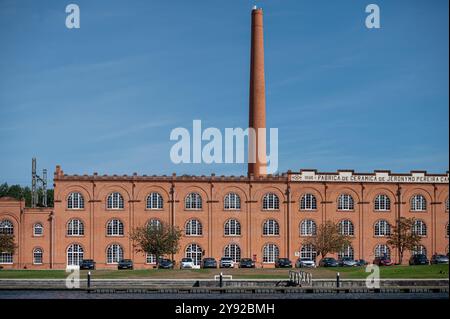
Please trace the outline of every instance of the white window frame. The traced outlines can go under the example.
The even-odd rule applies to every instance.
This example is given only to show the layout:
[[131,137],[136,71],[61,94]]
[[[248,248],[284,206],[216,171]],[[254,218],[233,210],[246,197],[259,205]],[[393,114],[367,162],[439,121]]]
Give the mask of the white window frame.
[[201,195],[195,192],[192,192],[188,194],[185,199],[185,209],[188,210],[202,210],[202,199]]
[[11,221],[7,219],[4,219],[0,221],[0,234],[13,235],[14,235],[14,225]]
[[272,219],[268,219],[264,221],[263,226],[263,236],[279,236],[280,234],[280,229],[279,224],[276,220]]
[[[42,265],[43,263],[43,250],[40,248],[37,248],[33,249],[33,264],[38,265]],[[38,259],[36,258],[40,258],[40,262],[36,260]]]
[[112,210],[123,210],[124,208],[124,199],[120,192],[114,192],[110,194],[109,194],[107,198],[107,209]]
[[203,228],[202,224],[200,220],[193,218],[195,219],[190,219],[186,222],[185,227],[185,235],[188,236],[202,236],[203,234]]
[[224,210],[240,210],[241,208],[241,202],[240,197],[237,193],[231,192],[227,194],[224,199]]
[[308,193],[307,193],[303,195],[302,196],[300,200],[300,210],[304,211],[308,211],[317,210],[317,200],[314,194]]
[[119,219],[112,219],[107,222],[107,236],[116,237],[124,236],[124,223]]
[[378,194],[375,199],[374,204],[374,210],[383,212],[392,210],[391,209],[391,203],[390,198],[388,195],[384,194]]
[[119,244],[112,244],[107,247],[107,264],[116,264],[121,260],[122,260],[124,255],[124,251],[121,245]]
[[[69,245],[66,252],[66,259],[67,265],[74,265],[79,266],[81,262],[84,258],[84,250],[82,246],[78,244],[74,243]],[[78,263],[74,262],[78,261]]]
[[203,255],[203,251],[201,246],[197,244],[193,243],[187,246],[185,250],[185,257],[188,258],[192,258],[194,265],[199,266],[201,262]]
[[241,249],[239,245],[234,243],[231,243],[224,247],[224,257],[228,257],[232,258],[234,262],[239,262],[241,258]]
[[77,210],[84,209],[84,198],[82,194],[78,192],[73,192],[69,194],[67,201],[67,208],[73,210]]
[[163,198],[161,194],[157,192],[152,192],[147,196],[146,205],[146,209],[151,210],[162,210],[163,208]]
[[417,235],[422,237],[426,237],[427,235],[427,226],[425,222],[423,220],[417,219],[416,221],[415,219],[412,229],[413,233]]
[[76,219],[71,219],[67,224],[67,228],[66,235],[71,237],[84,236],[84,223],[82,220],[78,219],[74,218]]
[[354,209],[354,201],[353,197],[349,194],[340,194],[338,198],[338,210],[341,211],[353,211]]
[[420,194],[415,194],[417,195],[412,196],[410,202],[410,207],[411,211],[418,212],[425,212],[427,209],[427,202],[425,196],[424,196]]
[[240,236],[241,234],[241,225],[239,221],[235,219],[228,219],[225,224],[224,227],[224,235],[227,236]]
[[390,235],[391,233],[391,226],[389,222],[387,220],[381,219],[376,222],[374,226],[374,236],[379,237],[386,237]]
[[276,244],[268,243],[270,244],[265,244],[263,248],[263,263],[271,264],[275,263],[276,259],[279,258],[279,249],[277,245]]
[[307,258],[313,261],[315,261],[317,257],[317,252],[313,244],[307,244],[302,246],[300,250],[300,258]]
[[341,235],[352,236],[354,236],[354,225],[352,221],[348,219],[344,219],[339,222],[339,231]]
[[[42,237],[44,234],[44,228],[42,224],[40,223],[35,223],[33,226],[33,236],[38,237]],[[40,229],[40,233],[36,231],[38,230],[36,229]]]
[[306,220],[302,220],[300,224],[300,236],[315,236],[317,233],[317,225],[314,220],[308,219],[304,219]]
[[390,259],[391,252],[389,246],[385,244],[377,244],[375,248],[375,257],[383,257],[385,253],[387,257],[388,258]]

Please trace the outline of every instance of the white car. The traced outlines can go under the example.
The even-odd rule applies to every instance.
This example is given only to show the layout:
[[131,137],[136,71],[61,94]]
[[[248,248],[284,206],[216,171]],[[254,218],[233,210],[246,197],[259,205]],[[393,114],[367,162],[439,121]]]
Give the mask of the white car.
[[230,257],[222,257],[220,260],[220,268],[234,268],[234,262],[232,258]]
[[182,258],[181,262],[180,263],[180,269],[190,269],[194,268],[194,262],[192,258]]
[[315,268],[316,266],[314,261],[310,259],[306,258],[299,258],[297,261],[295,266],[298,268],[302,268],[304,267],[311,268]]

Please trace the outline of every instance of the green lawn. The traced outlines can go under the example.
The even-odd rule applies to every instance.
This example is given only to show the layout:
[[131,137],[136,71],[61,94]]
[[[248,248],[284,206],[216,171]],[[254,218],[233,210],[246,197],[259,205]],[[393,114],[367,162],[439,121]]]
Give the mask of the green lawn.
[[[234,279],[288,279],[288,269],[211,269],[183,270],[177,269],[173,270],[151,269],[145,270],[98,270],[92,271],[92,279],[211,279],[216,275],[220,273],[232,275]],[[429,266],[402,266],[380,267],[380,278],[383,279],[409,278],[413,279],[440,278],[449,278],[449,265],[431,265]],[[0,279],[62,279],[66,278],[67,274],[64,270],[3,270],[0,270]],[[339,267],[335,268],[327,268],[305,269],[307,271],[312,273],[313,278],[331,279],[336,277],[336,273],[339,272],[342,279],[365,279],[369,274],[361,267]],[[86,278],[88,271],[82,271],[82,278]]]

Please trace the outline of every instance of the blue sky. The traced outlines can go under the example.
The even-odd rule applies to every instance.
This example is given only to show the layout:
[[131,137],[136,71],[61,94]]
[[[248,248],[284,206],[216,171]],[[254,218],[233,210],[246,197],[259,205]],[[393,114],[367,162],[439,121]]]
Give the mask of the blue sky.
[[[69,174],[99,173],[116,174],[205,174],[246,175],[246,166],[241,164],[172,164],[168,155],[174,142],[169,140],[171,130],[176,127],[191,128],[193,119],[201,119],[204,127],[246,127],[248,123],[248,106],[250,11],[254,3],[264,8],[267,105],[267,126],[279,128],[279,172],[312,167],[325,172],[351,168],[364,173],[381,168],[404,173],[418,168],[441,174],[449,169],[448,1],[343,1],[236,1],[74,1],[81,9],[81,29],[65,28],[65,7],[70,1],[0,1],[0,182],[30,184],[31,157],[37,156],[39,169],[46,168],[52,173],[57,163]],[[370,30],[365,27],[365,5],[377,3],[381,10],[381,30]]]

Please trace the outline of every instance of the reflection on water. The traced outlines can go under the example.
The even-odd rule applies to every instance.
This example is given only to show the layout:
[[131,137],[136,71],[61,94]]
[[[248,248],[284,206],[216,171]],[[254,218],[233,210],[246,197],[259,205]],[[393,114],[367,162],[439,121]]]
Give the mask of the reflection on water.
[[330,293],[326,294],[307,293],[297,294],[239,294],[235,293],[231,294],[201,294],[147,293],[87,293],[86,291],[68,290],[56,290],[52,291],[34,290],[0,290],[0,299],[448,299],[449,295],[445,293],[357,293],[335,294]]

